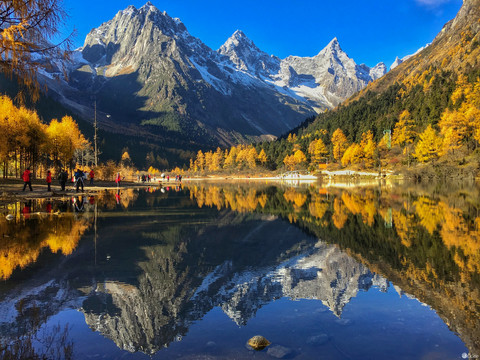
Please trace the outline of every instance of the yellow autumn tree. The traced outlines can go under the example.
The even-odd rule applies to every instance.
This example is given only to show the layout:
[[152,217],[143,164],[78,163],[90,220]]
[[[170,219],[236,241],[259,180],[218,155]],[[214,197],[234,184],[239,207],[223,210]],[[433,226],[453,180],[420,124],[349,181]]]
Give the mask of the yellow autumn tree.
[[366,168],[372,168],[374,165],[374,159],[376,148],[376,144],[373,138],[373,134],[370,130],[367,132],[362,134],[362,138],[360,146],[361,146],[363,153],[363,157],[364,163]]
[[223,164],[224,154],[222,150],[218,147],[217,146],[216,152],[212,154],[211,165],[210,164],[211,171],[217,171],[221,169]]
[[200,149],[197,153],[196,159],[194,163],[194,167],[195,171],[203,171],[205,168],[205,156],[204,154]]
[[56,166],[65,168],[73,166],[72,162],[75,150],[80,149],[87,143],[87,141],[79,129],[77,124],[71,116],[64,116],[59,123],[58,119],[53,119],[46,130],[49,141],[49,152],[56,163]]
[[465,144],[473,149],[474,142],[480,142],[480,78],[471,84],[464,75],[460,75],[456,84],[456,88],[451,96],[451,100],[457,108],[453,110],[447,108],[442,115],[438,125],[441,133],[444,137],[443,152],[453,152]]
[[307,160],[305,155],[301,150],[297,150],[293,155],[287,155],[284,159],[284,163],[288,170],[294,170],[294,169],[302,166],[305,165],[305,164]]
[[345,151],[348,147],[348,141],[342,130],[338,128],[339,129],[336,129],[332,135],[331,141],[333,145],[333,156],[336,161],[340,161]]
[[324,159],[328,153],[328,151],[324,143],[321,139],[314,139],[309,145],[308,151],[311,156],[311,162],[314,167],[317,168]]
[[126,167],[129,167],[133,165],[131,158],[128,152],[129,151],[124,151],[121,157],[121,164]]
[[226,150],[225,153],[224,168],[227,169],[231,169],[235,167],[237,154],[237,148],[234,146],[230,148],[230,151]]
[[413,143],[416,133],[414,129],[415,127],[413,119],[409,111],[405,110],[399,115],[399,121],[395,125],[393,132],[392,139],[392,144],[401,146],[399,147],[403,147],[411,143]]
[[426,162],[430,161],[439,157],[439,154],[442,148],[442,139],[438,136],[436,132],[430,124],[424,131],[419,135],[420,139],[415,147],[415,153],[412,155],[420,162]]
[[341,161],[342,165],[345,166],[349,164],[356,164],[361,162],[363,158],[364,154],[362,147],[358,144],[356,143],[352,143],[346,150],[343,154]]
[[267,156],[263,148],[262,148],[257,158],[261,165],[264,166],[265,166],[268,160]]
[[17,74],[19,82],[30,90],[36,100],[38,97],[38,84],[36,76],[39,69],[48,66],[46,62],[38,61],[39,55],[50,58],[57,58],[66,57],[71,44],[70,36],[63,43],[63,50],[61,45],[51,45],[51,40],[61,33],[61,28],[66,17],[62,2],[58,0],[37,0],[21,1],[9,0],[0,2],[0,71],[7,75]]
[[210,171],[212,171],[211,167],[212,165],[212,155],[213,155],[212,151],[209,151],[204,153],[205,161],[205,170]]
[[247,162],[249,169],[253,169],[256,168],[256,161],[258,157],[258,154],[255,147],[251,145],[250,145],[247,152]]

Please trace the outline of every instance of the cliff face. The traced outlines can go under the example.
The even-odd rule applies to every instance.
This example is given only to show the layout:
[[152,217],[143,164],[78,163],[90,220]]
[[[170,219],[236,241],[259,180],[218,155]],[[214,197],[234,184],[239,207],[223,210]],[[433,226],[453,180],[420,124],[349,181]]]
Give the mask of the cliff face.
[[283,60],[262,51],[242,31],[237,31],[215,52],[198,39],[193,37],[179,19],[171,17],[148,2],[139,9],[132,6],[118,12],[114,18],[94,29],[87,35],[83,47],[74,54],[74,61],[69,67],[68,81],[59,85],[46,77],[45,81],[61,102],[88,118],[92,118],[91,109],[92,99],[96,97],[99,113],[112,115],[110,119],[99,115],[100,125],[117,127],[123,131],[146,131],[169,138],[192,138],[199,143],[232,144],[242,141],[279,136],[295,127],[307,118],[334,107],[375,79],[385,74],[387,68],[382,63],[371,69],[364,64],[358,65],[341,48],[336,38],[314,57],[291,56]]

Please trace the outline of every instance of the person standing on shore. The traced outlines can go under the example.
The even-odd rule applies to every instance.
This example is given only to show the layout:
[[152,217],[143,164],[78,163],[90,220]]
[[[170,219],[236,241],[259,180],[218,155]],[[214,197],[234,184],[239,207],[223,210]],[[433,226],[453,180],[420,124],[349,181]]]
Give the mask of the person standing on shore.
[[93,169],[91,169],[91,171],[89,173],[90,181],[90,185],[93,186],[94,180],[94,178],[95,174]]
[[49,192],[51,192],[51,184],[52,180],[51,176],[51,172],[49,169],[47,172],[46,180],[48,189],[46,190]]
[[65,191],[66,181],[67,183],[68,178],[68,174],[65,170],[61,170],[61,171],[58,178],[61,186],[61,190],[64,191]]
[[116,185],[117,183],[117,188],[120,187],[121,180],[121,176],[119,172],[117,172],[115,179]]
[[83,193],[84,190],[84,179],[85,175],[83,171],[79,168],[78,168],[74,175],[75,176],[76,186],[76,192],[80,191],[79,190],[80,185]]
[[31,173],[29,168],[27,167],[22,176],[24,182],[23,191],[25,191],[27,184],[29,187],[30,191],[33,191],[31,183]]

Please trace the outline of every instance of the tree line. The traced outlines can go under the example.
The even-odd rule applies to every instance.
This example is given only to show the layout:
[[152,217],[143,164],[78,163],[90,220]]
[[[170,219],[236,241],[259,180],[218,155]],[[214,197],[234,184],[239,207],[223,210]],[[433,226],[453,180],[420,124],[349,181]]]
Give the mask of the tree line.
[[[194,172],[203,171],[226,171],[233,169],[303,170],[318,171],[329,167],[356,167],[366,169],[374,169],[419,163],[427,163],[439,160],[456,165],[460,165],[476,157],[478,145],[480,141],[480,66],[470,66],[463,75],[432,68],[411,77],[407,83],[391,85],[386,91],[379,94],[368,91],[359,99],[318,116],[315,120],[309,120],[290,133],[272,142],[266,142],[247,146],[243,145],[224,150],[219,149],[206,159],[204,153],[197,153],[197,157],[191,160],[190,170]],[[257,157],[262,153],[262,161]]]
[[48,125],[43,122],[35,111],[28,109],[22,105],[16,106],[8,96],[0,96],[0,131],[3,135],[3,140],[0,144],[0,161],[4,178],[13,175],[17,177],[24,168],[29,167],[35,173],[49,167],[57,169],[73,169],[74,165],[86,160],[81,158],[91,149],[91,145],[85,138],[74,119],[69,116],[65,116],[61,119],[52,119]]

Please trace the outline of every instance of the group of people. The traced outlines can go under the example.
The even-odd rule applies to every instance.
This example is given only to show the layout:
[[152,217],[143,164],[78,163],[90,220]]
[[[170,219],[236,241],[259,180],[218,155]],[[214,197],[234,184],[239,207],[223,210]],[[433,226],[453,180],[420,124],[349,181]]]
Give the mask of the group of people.
[[[73,180],[77,193],[81,187],[82,193],[84,190],[84,182],[87,178],[87,175],[79,168],[75,171]],[[31,182],[32,178],[32,173],[28,167],[27,167],[23,173],[22,178],[24,182],[23,191],[25,191],[27,186],[29,187],[30,191],[34,191],[33,190]],[[69,177],[66,170],[62,169],[59,173],[58,178],[61,188],[61,191],[65,191],[66,185]],[[52,175],[49,169],[46,176],[47,191],[51,192]],[[88,174],[90,179],[90,185],[93,185],[95,176],[93,168]],[[116,182],[119,187],[120,183],[120,176],[117,172]]]
[[[137,181],[139,182],[141,181],[142,183],[149,182],[151,182],[153,180],[155,183],[157,179],[155,176],[152,178],[150,174],[143,174],[140,176],[139,174],[137,177]],[[168,183],[170,180],[170,176],[171,175],[162,173],[161,175],[161,179],[164,180],[166,180]],[[181,182],[182,180],[182,175],[179,174],[175,176],[175,181],[177,182]]]

